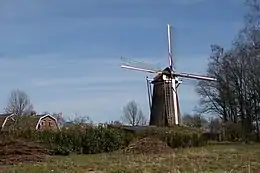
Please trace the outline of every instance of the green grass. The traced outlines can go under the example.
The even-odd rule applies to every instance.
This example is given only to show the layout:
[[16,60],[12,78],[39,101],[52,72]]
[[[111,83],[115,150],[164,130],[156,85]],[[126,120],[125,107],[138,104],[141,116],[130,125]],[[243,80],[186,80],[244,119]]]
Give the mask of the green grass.
[[224,173],[238,173],[242,172],[249,173],[259,172],[260,168],[260,144],[254,144],[246,145],[240,144],[232,145],[213,145],[199,148],[183,149],[177,149],[170,153],[162,155],[125,155],[116,153],[110,154],[84,155],[56,156],[49,159],[47,163],[29,164],[22,164],[14,166],[3,166],[0,168],[0,172],[7,173],[49,173],[86,173],[90,172],[95,173],[103,172],[114,173],[120,172],[131,173],[137,172],[138,173],[153,173],[179,172],[183,173],[187,172],[191,173],[196,172],[201,173],[205,172]]

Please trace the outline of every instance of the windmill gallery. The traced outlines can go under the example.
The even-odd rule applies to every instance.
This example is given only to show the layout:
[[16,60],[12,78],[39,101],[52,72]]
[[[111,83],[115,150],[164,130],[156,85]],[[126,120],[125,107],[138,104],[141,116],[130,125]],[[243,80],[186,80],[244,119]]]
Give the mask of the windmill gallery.
[[[194,74],[184,73],[180,73],[176,72],[172,55],[171,25],[168,25],[168,60],[169,66],[162,70],[155,70],[151,68],[143,68],[137,65],[130,62],[125,62],[121,67],[123,68],[151,73],[157,75],[153,79],[149,79],[146,77],[148,93],[149,102],[150,110],[150,119],[149,126],[167,126],[180,125],[180,113],[178,97],[178,88],[182,81],[180,78],[187,78],[201,80],[216,81],[216,79],[211,77],[198,75]],[[150,86],[153,85],[153,87]]]

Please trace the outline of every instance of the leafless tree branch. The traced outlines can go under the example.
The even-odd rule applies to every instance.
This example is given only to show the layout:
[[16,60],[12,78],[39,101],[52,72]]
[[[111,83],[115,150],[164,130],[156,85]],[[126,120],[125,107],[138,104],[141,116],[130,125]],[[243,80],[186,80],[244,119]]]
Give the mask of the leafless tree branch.
[[4,110],[5,110],[6,113],[13,113],[17,115],[29,115],[33,109],[33,106],[30,101],[29,97],[24,91],[18,90],[14,90],[12,91],[11,92],[10,97],[9,97],[7,105]]
[[122,121],[127,124],[129,124],[133,126],[140,125],[145,125],[147,123],[147,119],[146,118],[143,114],[142,110],[140,109],[135,101],[132,101],[128,102],[126,106],[123,108],[123,112]]

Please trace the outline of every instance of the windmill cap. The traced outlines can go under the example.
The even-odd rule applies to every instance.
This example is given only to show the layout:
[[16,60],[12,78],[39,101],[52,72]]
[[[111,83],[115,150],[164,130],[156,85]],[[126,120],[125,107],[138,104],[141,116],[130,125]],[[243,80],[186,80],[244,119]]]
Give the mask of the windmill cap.
[[169,77],[173,76],[172,75],[172,70],[168,67],[167,67],[162,71],[163,72],[155,76],[152,82],[153,83],[161,81],[163,81],[163,80],[162,76],[165,75]]

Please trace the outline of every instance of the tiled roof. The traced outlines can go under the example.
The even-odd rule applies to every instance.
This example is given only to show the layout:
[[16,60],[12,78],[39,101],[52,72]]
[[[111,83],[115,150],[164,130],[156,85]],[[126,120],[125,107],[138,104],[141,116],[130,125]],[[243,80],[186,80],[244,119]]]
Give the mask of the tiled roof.
[[12,115],[10,114],[0,114],[0,125],[1,127],[3,123],[7,116]]

